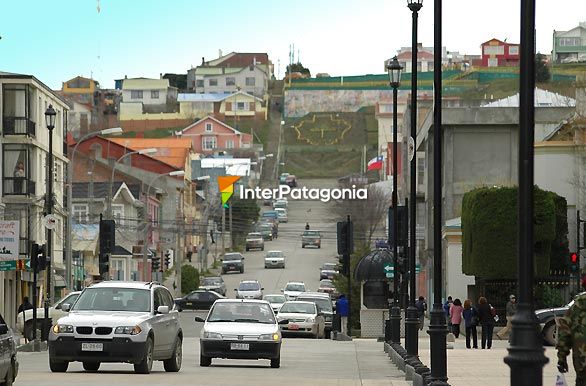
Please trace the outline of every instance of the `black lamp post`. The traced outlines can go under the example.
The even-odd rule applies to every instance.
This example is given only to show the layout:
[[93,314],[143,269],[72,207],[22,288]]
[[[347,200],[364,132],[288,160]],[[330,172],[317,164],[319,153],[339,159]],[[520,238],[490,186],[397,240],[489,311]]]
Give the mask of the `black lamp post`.
[[519,299],[518,307],[512,321],[512,330],[511,343],[508,349],[509,353],[504,360],[511,370],[510,385],[521,386],[541,386],[543,382],[543,366],[549,361],[545,356],[538,330],[538,323],[534,311],[533,287],[534,281],[534,244],[533,233],[534,209],[534,113],[535,65],[535,0],[521,0],[521,34],[519,120],[519,144],[518,167],[519,180],[518,197],[518,277]]
[[[50,104],[45,113],[46,125],[49,132],[49,146],[48,169],[46,195],[46,214],[51,216],[53,209],[53,155],[52,148],[53,130],[55,126],[56,112]],[[49,322],[49,307],[52,301],[51,297],[52,289],[52,265],[53,255],[52,230],[49,226],[47,229],[47,248],[46,252],[47,256],[46,269],[46,294],[44,304],[44,320],[43,337],[45,341],[48,337],[48,332],[50,327]]]
[[416,264],[415,260],[416,256],[416,191],[417,187],[416,180],[416,158],[415,153],[417,125],[416,126],[417,106],[417,47],[417,24],[418,12],[422,6],[422,0],[407,0],[408,7],[412,12],[412,45],[411,92],[411,114],[410,118],[411,132],[411,137],[408,144],[410,161],[410,170],[409,227],[409,282],[410,290],[409,305],[406,311],[405,324],[405,346],[408,356],[418,357],[418,324],[419,322],[417,308],[415,307],[416,289],[416,282],[415,278]]
[[398,230],[398,212],[397,207],[398,203],[397,196],[397,178],[398,158],[397,154],[398,150],[397,137],[397,105],[398,87],[400,86],[401,72],[402,68],[395,56],[392,60],[388,62],[387,68],[390,81],[390,85],[393,89],[393,182],[392,200],[393,214],[393,261],[394,265],[393,278],[393,305],[390,311],[391,331],[391,342],[400,344],[400,322],[401,318],[398,293],[399,293],[398,254],[397,238]]
[[428,332],[430,336],[431,366],[431,385],[438,386],[447,385],[447,365],[446,338],[447,332],[445,315],[442,305],[442,196],[442,147],[443,131],[441,126],[442,108],[442,35],[442,0],[434,0],[434,111],[433,134],[433,195],[434,199],[433,224],[434,255],[433,274],[433,305],[430,314],[430,326]]

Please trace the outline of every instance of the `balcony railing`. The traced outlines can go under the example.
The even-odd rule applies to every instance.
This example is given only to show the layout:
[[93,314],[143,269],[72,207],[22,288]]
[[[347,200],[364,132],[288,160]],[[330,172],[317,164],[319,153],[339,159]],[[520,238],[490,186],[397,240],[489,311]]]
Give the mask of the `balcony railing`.
[[3,117],[3,135],[21,135],[36,136],[36,123],[25,117]]
[[3,180],[3,195],[36,195],[36,186],[35,181],[29,180],[23,177],[5,177]]

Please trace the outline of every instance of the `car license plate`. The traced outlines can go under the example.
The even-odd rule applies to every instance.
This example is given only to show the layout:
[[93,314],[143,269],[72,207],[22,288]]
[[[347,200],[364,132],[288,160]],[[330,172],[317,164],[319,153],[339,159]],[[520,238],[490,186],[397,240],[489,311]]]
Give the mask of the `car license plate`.
[[299,325],[295,324],[289,324],[288,327],[289,330],[299,330]]
[[81,349],[83,350],[81,351],[88,351],[99,352],[103,351],[103,343],[82,343]]
[[231,343],[231,350],[240,350],[244,351],[249,350],[249,344],[247,343]]

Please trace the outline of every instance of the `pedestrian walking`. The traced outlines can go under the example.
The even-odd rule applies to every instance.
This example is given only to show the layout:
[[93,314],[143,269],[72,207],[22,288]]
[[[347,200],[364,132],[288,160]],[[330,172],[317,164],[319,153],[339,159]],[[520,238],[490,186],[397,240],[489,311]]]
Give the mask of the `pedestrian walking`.
[[460,333],[460,326],[462,318],[463,307],[460,299],[456,298],[450,308],[450,318],[452,326],[452,331],[456,338],[458,338]]
[[[562,373],[568,372],[568,366],[566,358],[572,349],[572,357],[574,368],[576,372],[576,386],[582,386],[586,385],[586,293],[582,293],[575,298],[574,303],[568,310],[563,318],[559,319],[558,324],[558,340],[556,345],[558,360],[557,368]],[[586,275],[582,275],[582,287],[586,290]]]
[[470,299],[466,299],[463,306],[463,310],[462,314],[464,319],[465,324],[466,344],[467,349],[471,349],[471,337],[472,339],[472,347],[477,350],[478,346],[477,332],[478,318],[478,314],[476,308],[472,306],[472,303]]
[[492,312],[492,308],[485,297],[480,297],[478,301],[478,307],[477,307],[479,322],[482,328],[481,341],[481,345],[482,349],[491,349],[492,343],[492,336],[495,322],[494,317]]
[[496,334],[499,339],[504,339],[508,336],[510,342],[510,332],[512,332],[512,319],[517,310],[517,306],[516,299],[515,295],[511,294],[509,302],[507,302],[506,307],[506,326],[503,328]]
[[20,313],[26,310],[32,309],[34,308],[32,304],[30,302],[28,297],[26,295],[23,299],[23,303],[18,307],[17,312],[18,313]]
[[424,326],[425,313],[427,310],[427,305],[423,296],[420,296],[418,300],[416,301],[415,305],[418,311],[419,325],[419,330],[423,330]]
[[451,320],[449,312],[451,306],[453,302],[451,296],[448,296],[447,301],[444,303],[443,307],[447,322],[448,327],[448,331],[451,332],[452,328],[451,324]]
[[344,294],[341,294],[336,302],[336,313],[340,315],[341,319],[341,330],[342,334],[348,335],[348,323],[349,307],[348,302]]

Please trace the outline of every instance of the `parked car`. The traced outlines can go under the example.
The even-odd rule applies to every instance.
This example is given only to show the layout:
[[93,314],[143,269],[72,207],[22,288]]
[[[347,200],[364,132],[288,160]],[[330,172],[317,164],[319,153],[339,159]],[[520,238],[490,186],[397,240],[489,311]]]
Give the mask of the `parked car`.
[[337,289],[335,287],[334,283],[329,279],[321,279],[319,285],[317,292],[324,293],[329,295],[331,299],[337,299],[338,295]]
[[191,292],[183,297],[174,299],[174,303],[175,303],[179,311],[187,309],[198,310],[205,310],[210,309],[213,304],[216,300],[225,298],[226,297],[214,291],[202,290],[196,290]]
[[49,365],[52,372],[66,372],[70,362],[81,361],[86,371],[94,372],[98,370],[102,362],[115,362],[132,363],[136,373],[149,374],[154,360],[162,360],[166,371],[171,372],[179,372],[182,361],[182,332],[179,320],[179,314],[169,290],[165,287],[157,283],[106,281],[85,288],[73,306],[64,303],[61,309],[69,314],[61,318],[51,328],[48,341],[49,349]]
[[305,230],[302,235],[301,237],[302,241],[302,248],[305,248],[307,246],[316,246],[317,248],[321,248],[321,235],[320,231],[316,230]]
[[[28,341],[32,340],[33,334],[33,310],[29,309],[21,312],[17,315],[16,328]],[[51,321],[55,321],[68,314],[61,309],[63,304],[68,304],[73,305],[82,291],[73,291],[49,308],[49,317]],[[44,308],[37,308],[37,329],[41,329],[44,322]]]
[[279,267],[284,269],[286,264],[286,259],[285,254],[281,251],[274,250],[276,251],[268,251],[266,255],[265,256],[265,260],[264,264],[265,268],[275,267]]
[[292,188],[297,187],[296,175],[288,175],[285,180],[285,184]]
[[[541,334],[544,342],[549,345],[555,345],[557,342],[557,320],[565,315],[567,311],[574,303],[575,299],[572,299],[566,306],[545,309],[541,309],[534,311],[539,322]],[[576,296],[584,295],[586,292],[583,292]]]
[[338,265],[335,263],[324,263],[320,269],[320,280],[323,279],[332,279],[339,273],[338,269]]
[[236,299],[262,299],[263,295],[263,291],[264,289],[257,280],[244,280],[239,283],[239,287],[233,291],[236,291]]
[[225,254],[222,259],[222,274],[226,274],[228,272],[237,272],[244,273],[244,261],[243,263],[244,257],[241,253],[235,252],[231,252]]
[[8,385],[12,385],[18,374],[19,364],[17,357],[16,345],[12,332],[1,315],[0,316],[0,384],[8,386]]
[[287,210],[282,208],[276,208],[275,211],[277,212],[278,216],[278,220],[281,224],[281,222],[286,223],[288,222],[288,217]]
[[282,334],[295,335],[310,335],[316,339],[325,337],[325,321],[324,316],[319,314],[316,304],[314,302],[298,301],[287,301],[281,308],[277,316],[281,329]]
[[277,314],[282,306],[286,301],[286,297],[282,294],[271,294],[267,295],[264,295],[262,299],[268,301],[275,314]]
[[282,185],[286,184],[286,179],[289,175],[289,173],[281,173],[280,177],[279,178],[279,184]]
[[264,238],[261,232],[252,232],[247,234],[245,244],[246,242],[246,248],[245,246],[246,251],[248,251],[252,249],[257,249],[264,250]]
[[317,292],[306,292],[299,295],[296,300],[299,301],[307,301],[315,303],[318,309],[318,313],[324,317],[325,329],[325,337],[329,339],[332,330],[332,326],[334,311],[334,307],[329,295]]
[[226,286],[224,280],[219,276],[207,276],[209,277],[204,277],[200,279],[199,289],[211,291],[214,291],[223,296],[226,296]]
[[268,302],[260,300],[234,300],[225,299],[216,301],[205,320],[196,316],[195,321],[204,323],[201,333],[200,342],[200,366],[206,367],[211,365],[213,358],[240,359],[269,359],[272,368],[280,368],[280,351],[282,338],[276,318]]
[[273,239],[272,230],[273,226],[269,223],[263,223],[258,226],[257,233],[260,233],[264,241],[272,241]]
[[302,282],[288,282],[282,291],[288,300],[295,300],[298,295],[303,292],[306,292],[306,288],[304,283]]

